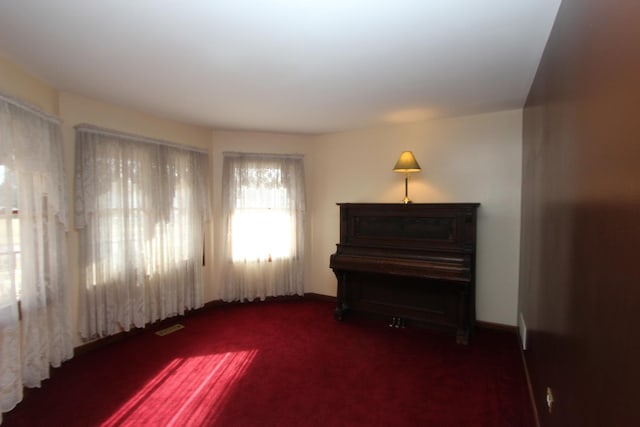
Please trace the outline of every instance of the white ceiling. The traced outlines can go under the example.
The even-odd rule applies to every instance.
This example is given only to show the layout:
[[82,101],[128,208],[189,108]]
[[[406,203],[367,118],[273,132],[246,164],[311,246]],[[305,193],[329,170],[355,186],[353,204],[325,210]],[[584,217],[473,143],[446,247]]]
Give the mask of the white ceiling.
[[59,0],[1,0],[0,5],[0,53],[59,89],[187,122],[215,128],[314,133],[330,132],[420,119],[522,108],[561,0],[111,0],[107,1]]

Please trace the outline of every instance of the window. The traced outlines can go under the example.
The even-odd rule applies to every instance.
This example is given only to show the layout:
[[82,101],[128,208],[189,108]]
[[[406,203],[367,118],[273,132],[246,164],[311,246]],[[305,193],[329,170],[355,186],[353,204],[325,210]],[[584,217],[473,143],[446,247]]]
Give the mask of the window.
[[0,95],[0,350],[0,409],[13,408],[22,398],[24,387],[38,387],[49,374],[49,366],[58,366],[73,355],[70,302],[68,291],[65,230],[67,222],[64,189],[64,172],[62,160],[62,145],[59,119],[14,99]]
[[225,153],[223,169],[223,208],[226,221],[224,257],[229,261],[225,264],[224,281],[224,300],[263,299],[267,296],[303,294],[304,226],[305,202],[303,160],[300,156],[289,156]]
[[[293,234],[292,226],[295,220],[292,216],[289,206],[292,201],[288,190],[284,185],[282,178],[282,171],[279,167],[254,165],[245,171],[248,178],[241,183],[231,219],[232,253],[233,262],[246,261],[271,261],[275,259],[284,259],[294,257],[295,244],[292,240]],[[244,171],[237,167],[233,172],[235,180],[240,181],[240,176]]]
[[208,167],[208,154],[190,148],[171,146],[164,142],[133,136],[85,125],[76,128],[76,225],[80,231],[81,256],[80,333],[85,338],[105,336],[175,315],[184,313],[185,309],[196,308],[203,305],[202,263],[204,222],[210,216],[207,185]]
[[5,165],[0,165],[0,283],[14,286],[18,299],[20,298],[21,290],[21,266],[20,235],[20,222],[18,214],[17,195],[17,185],[15,181],[15,175],[8,170]]

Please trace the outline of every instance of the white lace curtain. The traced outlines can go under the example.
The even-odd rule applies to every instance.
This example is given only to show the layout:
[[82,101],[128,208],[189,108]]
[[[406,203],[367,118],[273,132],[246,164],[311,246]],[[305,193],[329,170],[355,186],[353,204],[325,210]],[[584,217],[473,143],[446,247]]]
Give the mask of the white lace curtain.
[[66,223],[66,211],[61,136],[59,120],[8,97],[0,96],[0,413],[10,411],[22,398],[23,387],[39,387],[42,380],[48,378],[50,365],[56,367],[73,356],[73,347],[68,289],[65,233]]
[[182,313],[186,310],[203,306],[202,262],[203,258],[204,222],[209,216],[208,156],[205,152],[185,147],[171,146],[166,143],[102,129],[87,125],[76,126],[76,159],[75,192],[76,226],[80,231],[80,299],[79,303],[80,335],[86,339],[106,336]]
[[304,250],[305,188],[303,158],[299,156],[234,153],[224,153],[223,166],[223,213],[224,235],[223,255],[224,261],[222,299],[226,301],[263,300],[268,296],[293,295],[303,295]]

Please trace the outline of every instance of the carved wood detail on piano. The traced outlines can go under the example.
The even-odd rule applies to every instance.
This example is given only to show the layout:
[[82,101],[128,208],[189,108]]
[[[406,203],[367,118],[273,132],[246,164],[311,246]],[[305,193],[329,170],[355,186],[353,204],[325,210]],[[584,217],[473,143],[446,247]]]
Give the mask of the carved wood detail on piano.
[[422,324],[455,329],[457,343],[467,344],[475,322],[475,268],[477,203],[416,204],[340,203],[340,241],[335,254],[330,256],[330,266],[338,279],[336,319],[343,320],[347,311],[360,312],[386,317],[394,327],[415,324]]

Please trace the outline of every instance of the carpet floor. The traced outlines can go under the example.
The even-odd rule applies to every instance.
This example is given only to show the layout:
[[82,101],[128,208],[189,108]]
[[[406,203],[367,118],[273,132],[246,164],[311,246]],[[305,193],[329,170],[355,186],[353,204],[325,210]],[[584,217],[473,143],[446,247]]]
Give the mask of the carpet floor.
[[4,415],[3,426],[409,426],[453,426],[526,427],[534,425],[517,339],[512,333],[478,328],[469,346],[456,345],[452,332],[414,328],[389,328],[384,322],[355,317],[338,322],[333,319],[333,304],[323,301],[302,299],[245,304],[232,304],[203,309],[175,321],[185,327],[161,337],[150,330],[78,356],[52,371],[51,377],[38,389],[29,390],[23,401],[12,411]]

